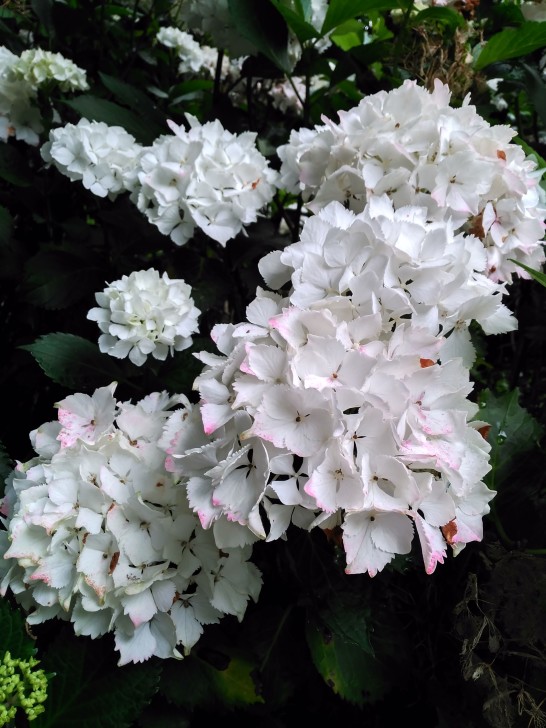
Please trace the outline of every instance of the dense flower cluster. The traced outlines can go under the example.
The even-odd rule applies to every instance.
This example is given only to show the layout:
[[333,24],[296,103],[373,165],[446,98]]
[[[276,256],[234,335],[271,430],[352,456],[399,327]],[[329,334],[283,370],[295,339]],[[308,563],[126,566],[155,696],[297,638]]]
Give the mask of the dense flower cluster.
[[47,82],[56,82],[62,91],[89,90],[85,71],[59,53],[55,53],[37,48],[25,50],[14,64],[11,72],[17,77],[29,84],[35,90]]
[[95,293],[99,307],[89,310],[88,318],[97,322],[103,334],[99,337],[99,350],[118,358],[128,357],[136,366],[141,366],[150,354],[156,359],[165,360],[168,355],[188,348],[192,343],[191,335],[198,330],[197,320],[200,312],[195,306],[191,294],[191,287],[182,280],[171,280],[166,272],[161,277],[154,268],[131,273],[112,283],[102,292]]
[[120,193],[133,190],[137,182],[137,164],[142,148],[131,135],[121,127],[108,125],[102,122],[96,122],[81,118],[77,124],[71,124],[51,130],[49,141],[42,146],[41,153],[44,160],[55,167],[72,181],[81,181],[84,187],[97,196],[115,199]]
[[538,183],[541,173],[518,145],[510,143],[516,132],[507,126],[490,126],[466,100],[461,108],[450,108],[450,90],[438,81],[432,93],[407,80],[401,87],[390,92],[384,91],[365,97],[356,108],[339,113],[339,123],[324,119],[324,125],[292,131],[288,144],[279,147],[278,153],[281,159],[281,185],[295,193],[302,192],[310,210],[317,212],[333,199],[342,202],[355,212],[362,212],[367,200],[387,193],[397,208],[410,205],[425,206],[429,219],[454,225],[455,229],[472,233],[481,239],[487,258],[487,274],[493,280],[510,281],[514,272],[526,276],[511,258],[538,269],[545,259],[541,242],[544,232],[544,196]]
[[173,135],[165,135],[156,140],[152,146],[145,149],[140,159],[139,187],[135,195],[137,206],[162,233],[169,235],[176,244],[182,245],[190,239],[196,227],[222,245],[242,231],[244,226],[257,220],[259,210],[270,202],[274,194],[277,175],[255,145],[256,133],[248,132],[236,135],[224,129],[219,120],[201,125],[194,117],[187,115],[191,126],[189,130],[170,122]]
[[38,49],[30,49],[17,56],[4,46],[0,46],[0,139],[5,142],[10,136],[36,146],[39,141],[39,135],[43,130],[40,111],[36,103],[37,90],[46,83],[58,85],[62,91],[84,90],[88,88],[85,71],[60,54]]
[[445,223],[427,222],[427,208],[410,207],[394,210],[388,196],[374,198],[359,215],[334,202],[306,222],[299,242],[263,258],[259,267],[268,285],[276,289],[291,281],[291,291],[285,296],[259,289],[243,323],[217,325],[211,332],[220,354],[200,353],[204,368],[194,384],[200,394],[200,417],[171,418],[167,468],[188,478],[188,500],[206,528],[225,521],[247,527],[254,536],[271,540],[284,536],[290,523],[306,528],[342,529],[348,572],[376,574],[397,554],[408,554],[416,531],[428,574],[445,558],[448,544],[456,554],[469,542],[482,538],[482,519],[494,494],[481,481],[490,468],[488,457],[490,447],[480,432],[485,423],[474,420],[479,408],[467,398],[473,388],[463,358],[473,359],[467,322],[477,320],[489,334],[512,329],[515,322],[500,300],[504,288],[482,274],[487,262],[479,239],[457,234]]
[[32,721],[45,711],[44,703],[47,699],[47,677],[43,669],[35,669],[40,662],[32,657],[25,659],[12,657],[11,652],[6,652],[0,662],[0,727],[13,725],[18,712],[24,712],[28,721]]
[[94,638],[113,631],[120,664],[143,661],[151,657],[183,657],[199,639],[205,624],[216,623],[226,613],[242,619],[249,599],[257,599],[262,582],[258,569],[248,561],[251,546],[217,548],[212,531],[205,531],[188,506],[186,492],[176,476],[164,470],[164,453],[158,446],[166,420],[178,405],[183,413],[190,405],[183,396],[170,397],[167,393],[154,393],[134,404],[114,400],[115,384],[97,390],[93,395],[74,394],[58,403],[58,422],[47,423],[30,434],[38,457],[17,467],[8,482],[1,510],[7,531],[0,534],[3,559],[0,593],[5,596],[8,586],[28,613],[27,620],[32,625],[56,617],[72,621],[76,634]]

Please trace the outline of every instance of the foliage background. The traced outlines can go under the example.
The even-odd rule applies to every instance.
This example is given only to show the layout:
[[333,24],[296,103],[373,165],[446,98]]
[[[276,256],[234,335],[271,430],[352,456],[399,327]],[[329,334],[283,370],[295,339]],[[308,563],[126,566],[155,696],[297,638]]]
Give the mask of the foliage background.
[[[323,724],[347,719],[372,728],[413,721],[432,728],[537,726],[546,725],[546,539],[546,489],[543,444],[546,399],[544,290],[539,281],[516,281],[510,288],[509,304],[519,322],[518,332],[475,340],[480,354],[472,374],[493,449],[488,484],[497,491],[481,544],[472,544],[427,577],[418,552],[396,561],[375,578],[344,575],[342,551],[320,531],[292,533],[288,541],[255,545],[253,559],[265,577],[261,596],[240,624],[232,617],[208,628],[192,654],[181,662],[156,660],[118,668],[111,639],[74,638],[69,626],[51,621],[27,633],[22,616],[10,598],[0,601],[0,653],[36,654],[51,677],[46,711],[32,723],[36,728],[187,727],[230,715],[242,726],[290,726],[304,718]],[[519,141],[543,164],[546,136],[546,94],[540,63],[546,46],[546,23],[527,20],[518,2],[466,2],[447,7],[414,5],[410,0],[332,0],[322,32],[333,31],[333,44],[320,55],[303,22],[305,0],[229,0],[230,10],[241,32],[261,50],[245,62],[246,103],[235,105],[214,80],[179,76],[176,59],[154,41],[158,29],[184,20],[170,1],[34,0],[4,3],[0,8],[0,42],[17,54],[27,47],[30,32],[34,45],[61,53],[87,70],[91,91],[75,96],[44,92],[39,102],[47,127],[55,126],[53,108],[66,124],[84,116],[123,126],[144,144],[165,133],[167,118],[181,124],[187,111],[203,121],[218,118],[231,132],[257,131],[262,151],[278,166],[275,151],[293,128],[312,125],[356,104],[361,97],[415,78],[428,87],[437,76],[451,85],[455,105],[468,94],[486,120],[516,127]],[[28,431],[53,418],[53,403],[75,391],[89,392],[116,379],[120,400],[164,389],[195,397],[191,385],[201,366],[190,353],[211,347],[207,334],[216,322],[241,320],[260,280],[256,262],[266,253],[296,239],[301,206],[279,194],[268,215],[222,248],[200,233],[180,249],[148,223],[124,196],[113,202],[97,198],[43,164],[38,149],[12,140],[0,146],[0,267],[4,354],[1,367],[3,472],[32,456]],[[98,353],[96,324],[85,320],[97,290],[126,273],[154,266],[190,283],[201,317],[200,335],[189,352],[140,368]],[[324,74],[328,84],[308,98],[299,116],[283,114],[255,92],[257,80],[286,76],[286,38],[290,26],[304,46],[295,75]],[[507,106],[499,106],[486,82],[495,78]]]

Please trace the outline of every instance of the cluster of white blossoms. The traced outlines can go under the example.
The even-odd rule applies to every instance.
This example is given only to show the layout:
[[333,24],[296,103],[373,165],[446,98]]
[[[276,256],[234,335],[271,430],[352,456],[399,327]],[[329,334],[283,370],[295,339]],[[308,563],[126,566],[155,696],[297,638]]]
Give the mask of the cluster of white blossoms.
[[73,181],[79,181],[94,194],[113,199],[123,192],[130,192],[132,200],[149,221],[178,245],[184,245],[198,228],[223,246],[244,229],[245,225],[256,222],[260,210],[270,203],[276,190],[278,174],[256,147],[256,133],[247,132],[237,135],[228,131],[217,121],[201,124],[188,113],[189,131],[171,121],[167,122],[174,134],[160,136],[151,146],[142,146],[122,128],[82,119],[76,125],[70,124],[52,130],[48,141],[41,149],[43,159]]
[[36,48],[25,50],[14,64],[12,68],[12,73],[30,85],[34,90],[49,82],[55,82],[62,91],[88,90],[89,86],[87,82],[86,72],[61,54]]
[[[214,79],[219,53],[218,49],[207,45],[198,43],[192,35],[175,27],[162,27],[156,35],[157,41],[163,45],[174,50],[179,58],[178,72],[182,74],[203,74]],[[232,83],[239,77],[242,58],[233,60],[224,55],[221,62],[221,75],[223,80],[227,79]]]
[[538,269],[545,258],[541,241],[544,234],[544,195],[539,184],[541,172],[520,146],[511,143],[516,131],[506,126],[492,126],[478,114],[467,98],[461,108],[450,107],[450,90],[437,80],[433,93],[407,80],[401,87],[389,92],[384,91],[365,97],[354,109],[339,112],[339,123],[323,118],[324,124],[291,132],[288,143],[277,150],[281,161],[281,186],[294,193],[302,192],[310,210],[316,212],[334,199],[342,202],[355,212],[361,212],[371,198],[387,193],[396,208],[412,205],[426,207],[429,220],[454,224],[454,229],[474,234],[481,240],[487,257],[486,274],[493,280],[511,282],[513,272],[528,277],[510,258]]
[[113,631],[120,664],[143,661],[154,655],[161,658],[184,657],[199,640],[205,625],[218,622],[225,614],[243,618],[249,599],[257,600],[261,586],[261,573],[249,560],[251,546],[217,548],[212,531],[205,531],[187,503],[186,492],[175,475],[166,471],[164,452],[158,445],[168,416],[191,406],[183,396],[170,397],[167,393],[154,393],[134,404],[114,400],[115,384],[97,390],[93,395],[75,394],[58,403],[58,422],[47,423],[30,434],[38,457],[18,466],[10,477],[0,509],[7,531],[0,532],[0,594],[4,596],[9,588],[28,613],[28,624],[37,624],[56,617],[72,622],[76,634],[95,638]]
[[97,322],[102,334],[99,338],[99,347],[101,351],[117,358],[128,357],[137,366],[143,365],[149,355],[159,360],[165,360],[169,354],[186,349],[192,345],[191,335],[198,331],[198,318],[200,313],[191,297],[191,287],[181,279],[170,279],[166,272],[161,276],[154,268],[125,275],[119,280],[109,284],[103,291],[95,294],[98,307],[91,309],[86,317]]
[[173,134],[160,136],[152,146],[145,149],[140,157],[139,186],[133,196],[138,207],[155,226],[179,245],[185,244],[192,236],[196,227],[223,246],[243,230],[244,226],[257,220],[259,211],[271,201],[276,190],[277,174],[256,147],[256,132],[244,132],[236,136],[224,128],[219,121],[208,122],[202,125],[188,113],[189,131],[169,121]]
[[138,181],[137,172],[137,164],[143,148],[136,142],[135,138],[121,127],[93,121],[83,118],[76,124],[68,124],[50,131],[49,141],[44,144],[41,149],[42,158],[49,164],[53,164],[59,171],[73,181],[81,181],[84,187],[99,197],[108,197],[113,200],[122,192],[133,191]]
[[88,88],[85,72],[64,56],[39,49],[26,50],[18,57],[4,46],[0,46],[0,139],[5,142],[11,137],[36,146],[39,142],[39,135],[43,130],[40,111],[36,102],[38,88],[47,83],[56,83],[63,91],[84,90]]

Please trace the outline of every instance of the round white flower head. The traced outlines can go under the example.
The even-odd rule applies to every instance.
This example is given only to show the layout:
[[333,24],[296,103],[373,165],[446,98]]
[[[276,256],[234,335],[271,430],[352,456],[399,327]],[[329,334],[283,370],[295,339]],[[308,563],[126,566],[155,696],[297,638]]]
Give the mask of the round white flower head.
[[[74,394],[58,404],[65,423],[49,423],[33,433],[36,441],[42,440],[39,456],[24,464],[19,464],[7,483],[6,494],[0,504],[0,518],[7,530],[0,532],[0,594],[4,596],[9,588],[28,613],[28,624],[37,624],[56,617],[72,622],[76,634],[95,638],[113,631],[121,665],[151,658],[184,657],[198,641],[206,624],[215,623],[226,613],[242,619],[249,599],[257,600],[261,586],[261,574],[250,561],[251,545],[217,548],[212,531],[205,531],[188,505],[186,493],[177,476],[164,469],[164,452],[157,446],[167,418],[177,406],[182,416],[191,406],[183,396],[171,397],[166,393],[154,393],[136,403],[114,401],[114,384],[90,395]],[[91,425],[86,420],[95,413],[100,417]],[[55,448],[50,445],[58,432]]]
[[45,83],[52,81],[56,81],[62,91],[88,90],[89,86],[86,79],[86,72],[61,54],[39,49],[25,50],[13,66],[12,71],[17,77],[25,81],[35,90]]
[[[164,27],[159,30],[156,36],[157,41],[176,52],[180,61],[178,71],[182,74],[205,74],[214,79],[219,52],[217,48],[199,44],[191,34],[174,27]],[[236,81],[240,74],[240,59],[233,61],[225,55],[222,59],[221,75],[232,83]]]
[[[448,544],[456,554],[468,543],[482,538],[482,519],[494,494],[481,481],[490,468],[488,457],[490,447],[479,431],[485,424],[474,420],[479,408],[467,398],[473,388],[460,356],[439,361],[446,340],[427,328],[427,315],[418,326],[411,320],[411,296],[399,289],[391,294],[380,274],[390,275],[386,248],[382,252],[366,241],[364,225],[343,238],[322,221],[307,231],[307,244],[288,251],[286,270],[301,255],[302,280],[295,274],[293,292],[289,298],[261,290],[247,309],[247,322],[216,326],[211,333],[220,354],[198,354],[205,367],[193,385],[199,390],[202,424],[191,417],[182,420],[173,416],[167,426],[169,467],[188,478],[188,501],[203,523],[225,537],[225,521],[245,527],[254,535],[269,540],[284,536],[290,524],[305,528],[342,528],[348,572],[374,575],[396,556],[410,552],[415,531],[419,537],[426,572],[431,573],[445,558]],[[394,226],[393,236],[406,251],[407,264],[412,231]],[[351,227],[352,213],[335,205],[329,212]],[[433,233],[424,248],[442,243]],[[397,301],[403,311],[398,321],[393,312]],[[440,246],[440,253],[449,269],[449,254]]]
[[13,69],[18,60],[17,56],[2,45],[0,51],[0,139],[5,142],[10,136],[36,146],[39,142],[39,135],[43,127],[39,110],[34,103],[36,95],[35,89],[27,82],[14,74]]
[[161,276],[154,268],[133,273],[109,284],[102,292],[94,294],[99,307],[90,310],[87,317],[97,322],[103,334],[99,338],[99,350],[118,358],[128,357],[136,366],[141,366],[150,354],[156,359],[165,360],[168,354],[188,348],[192,343],[191,335],[199,330],[197,322],[200,311],[195,307],[191,294],[191,287],[180,279],[170,279],[166,272]]
[[289,143],[280,147],[282,186],[295,193],[301,191],[311,210],[316,212],[334,199],[360,213],[369,199],[387,193],[397,208],[411,205],[426,206],[430,220],[451,222],[457,228],[481,238],[487,258],[486,274],[494,281],[510,281],[513,273],[528,277],[510,258],[538,268],[545,258],[541,242],[545,227],[544,195],[538,183],[541,173],[518,145],[510,143],[516,132],[507,126],[490,126],[476,111],[467,98],[461,108],[450,108],[450,89],[437,81],[432,93],[407,80],[402,86],[390,92],[382,91],[364,98],[357,107],[340,113],[338,124],[324,118],[324,125],[291,132]]
[[140,160],[141,170],[138,175],[141,188],[132,196],[138,207],[163,234],[168,234],[175,243],[182,245],[190,239],[196,226],[223,246],[248,224],[256,221],[260,209],[270,202],[274,194],[277,173],[269,167],[268,161],[257,149],[255,144],[256,134],[251,132],[235,135],[224,129],[219,120],[201,125],[193,116],[187,115],[191,127],[188,131],[169,121],[174,134],[160,137],[151,148],[146,149]]
[[42,146],[41,153],[42,157],[47,163],[52,164],[63,174],[73,181],[81,181],[84,187],[99,197],[108,197],[113,200],[121,193],[134,190],[137,180],[137,164],[142,148],[131,135],[121,127],[108,125],[102,122],[95,122],[82,118],[76,125],[70,124],[51,130],[49,140]]

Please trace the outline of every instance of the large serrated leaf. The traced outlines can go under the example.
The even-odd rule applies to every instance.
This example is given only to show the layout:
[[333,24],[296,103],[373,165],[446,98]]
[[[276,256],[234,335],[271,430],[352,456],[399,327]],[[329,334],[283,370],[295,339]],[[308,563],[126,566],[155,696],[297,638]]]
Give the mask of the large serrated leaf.
[[340,592],[334,594],[328,602],[320,611],[320,618],[331,631],[340,637],[346,642],[356,646],[373,656],[374,651],[370,641],[370,609],[363,604],[361,595]]
[[32,304],[51,310],[56,310],[66,308],[96,290],[95,284],[101,285],[102,272],[100,268],[86,265],[78,257],[62,252],[41,251],[27,262],[26,268],[25,293],[25,299]]
[[150,660],[145,663],[127,665],[120,668],[106,661],[105,656],[109,656],[103,641],[78,638],[62,634],[51,646],[41,663],[43,669],[54,675],[49,684],[48,696],[44,713],[33,722],[33,728],[130,728],[142,710],[150,701],[157,690],[160,677],[160,667],[156,661]]
[[97,346],[84,338],[75,335],[57,332],[40,337],[32,344],[19,347],[30,352],[48,377],[56,383],[72,389],[89,389],[106,385],[113,381],[122,381],[124,377],[120,367],[107,355],[101,354]]
[[137,141],[143,144],[152,144],[156,136],[155,131],[145,120],[129,110],[117,104],[90,94],[85,94],[71,100],[65,100],[64,103],[71,107],[83,117],[93,121],[103,122],[111,126],[120,126],[135,137]]
[[390,688],[381,665],[373,656],[353,643],[345,641],[340,634],[332,633],[321,620],[311,617],[306,624],[306,637],[314,665],[328,686],[342,698],[353,704],[361,706],[367,703],[372,703],[382,698]]
[[490,461],[492,469],[485,478],[490,488],[497,490],[508,477],[516,461],[516,457],[534,448],[542,434],[542,427],[527,410],[519,405],[519,390],[515,389],[497,397],[489,390],[485,390],[480,397],[480,418],[492,426],[487,438],[491,445]]
[[474,63],[475,70],[481,70],[490,64],[505,60],[524,56],[546,46],[546,24],[534,21],[527,21],[517,28],[508,28],[492,36],[482,49]]
[[0,598],[0,657],[2,657],[8,650],[13,657],[27,659],[35,654],[36,650],[33,641],[29,636],[26,629],[25,621],[21,613],[15,609],[11,607],[7,599]]
[[278,67],[286,73],[290,73],[291,65],[288,53],[288,29],[285,20],[276,7],[269,3],[256,3],[252,0],[227,0],[231,17],[240,35],[255,45],[257,49]]

